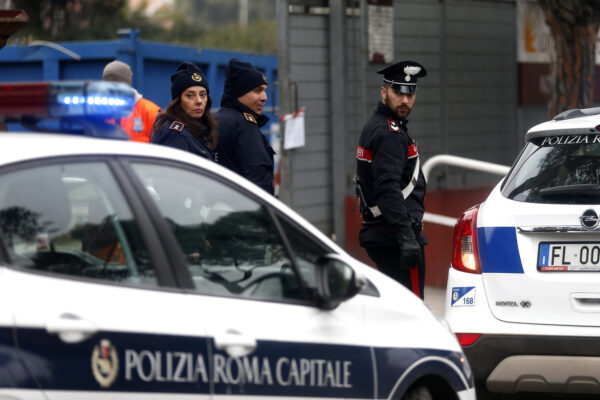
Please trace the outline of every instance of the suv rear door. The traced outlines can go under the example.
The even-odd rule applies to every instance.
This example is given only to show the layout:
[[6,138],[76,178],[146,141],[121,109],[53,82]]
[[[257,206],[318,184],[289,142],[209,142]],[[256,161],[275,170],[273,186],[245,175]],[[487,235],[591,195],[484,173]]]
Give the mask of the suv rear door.
[[480,208],[478,218],[478,238],[483,278],[491,309],[496,317],[504,321],[564,325],[600,326],[600,233],[597,216],[600,211],[600,148],[599,135],[557,135],[534,137],[527,145],[504,182],[500,192],[496,190]]

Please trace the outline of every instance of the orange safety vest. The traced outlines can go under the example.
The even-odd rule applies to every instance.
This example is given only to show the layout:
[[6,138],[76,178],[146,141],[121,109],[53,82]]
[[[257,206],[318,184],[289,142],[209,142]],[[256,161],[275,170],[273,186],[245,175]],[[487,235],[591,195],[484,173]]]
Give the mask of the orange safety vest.
[[120,124],[123,130],[129,134],[131,140],[141,142],[150,142],[150,136],[156,115],[160,111],[160,107],[151,101],[141,97],[136,103],[132,112],[128,117],[122,118]]

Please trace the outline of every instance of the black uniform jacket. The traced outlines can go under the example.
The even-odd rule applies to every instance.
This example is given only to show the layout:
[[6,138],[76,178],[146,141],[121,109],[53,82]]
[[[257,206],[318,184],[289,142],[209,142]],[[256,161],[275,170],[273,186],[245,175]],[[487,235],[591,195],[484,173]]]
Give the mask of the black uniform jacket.
[[152,143],[163,145],[180,149],[187,151],[208,159],[215,160],[212,151],[205,145],[195,137],[191,133],[182,122],[170,120],[155,132],[152,136]]
[[[382,216],[374,218],[368,215],[363,215],[364,221],[359,237],[361,246],[398,246],[396,231],[402,227],[413,229],[416,221],[417,225],[421,222],[424,211],[424,201],[426,185],[423,173],[419,170],[418,179],[413,190],[406,200],[401,191],[407,186],[413,175],[418,157],[418,151],[416,143],[408,134],[406,126],[407,120],[398,118],[387,106],[380,102],[372,116],[363,128],[356,151],[357,165],[357,176],[362,188],[368,207],[378,206]],[[428,242],[418,228],[415,233],[418,241],[422,246]]]
[[262,188],[270,194],[274,193],[273,179],[274,169],[273,151],[266,138],[259,129],[268,122],[268,117],[256,114],[236,99],[227,95],[223,95],[220,109],[214,114],[218,123],[219,139],[216,150],[218,163],[234,171]]

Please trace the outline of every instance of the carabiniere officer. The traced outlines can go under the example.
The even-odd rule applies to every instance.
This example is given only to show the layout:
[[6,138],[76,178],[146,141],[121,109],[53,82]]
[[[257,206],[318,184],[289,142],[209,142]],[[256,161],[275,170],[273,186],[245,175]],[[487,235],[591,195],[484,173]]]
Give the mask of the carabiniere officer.
[[364,248],[379,270],[401,283],[423,299],[425,271],[424,250],[427,240],[422,231],[422,219],[424,212],[424,200],[426,189],[426,183],[420,167],[419,155],[416,142],[409,136],[407,128],[407,118],[415,103],[418,79],[426,77],[426,69],[415,61],[403,61],[381,69],[378,73],[383,75],[383,83],[381,89],[381,101],[362,131],[356,152],[357,165],[356,176],[358,202],[363,219],[363,223],[359,236],[360,245]]

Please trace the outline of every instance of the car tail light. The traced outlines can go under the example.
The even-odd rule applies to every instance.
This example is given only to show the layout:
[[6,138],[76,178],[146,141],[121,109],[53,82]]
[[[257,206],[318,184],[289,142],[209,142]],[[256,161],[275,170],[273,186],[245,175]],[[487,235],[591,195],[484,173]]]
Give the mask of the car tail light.
[[455,333],[460,345],[463,346],[469,346],[475,343],[481,336],[481,334],[473,333]]
[[465,272],[479,274],[481,273],[479,258],[477,238],[477,217],[479,205],[476,205],[465,211],[454,227],[452,258],[452,267],[458,270]]

